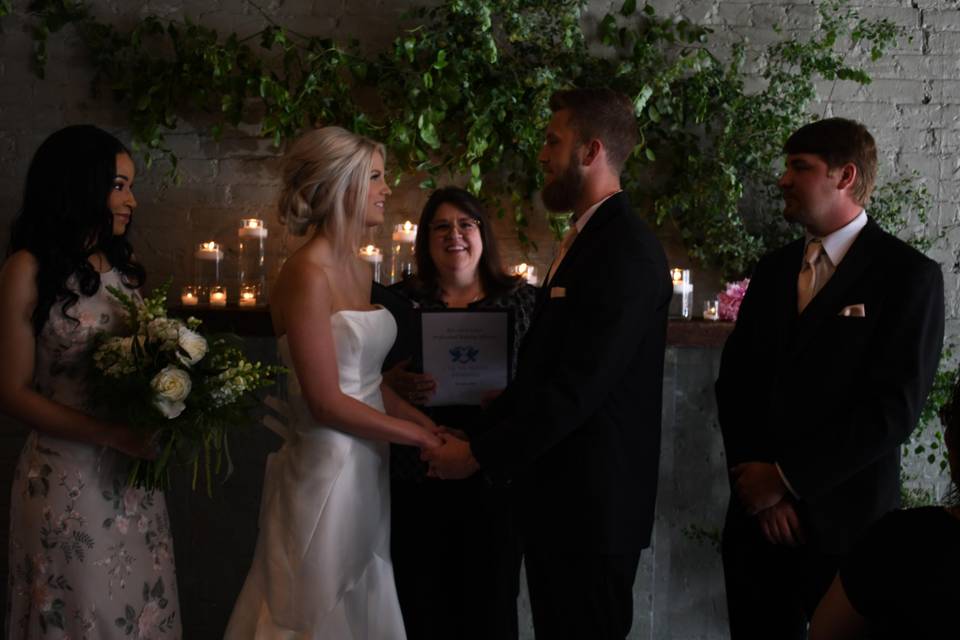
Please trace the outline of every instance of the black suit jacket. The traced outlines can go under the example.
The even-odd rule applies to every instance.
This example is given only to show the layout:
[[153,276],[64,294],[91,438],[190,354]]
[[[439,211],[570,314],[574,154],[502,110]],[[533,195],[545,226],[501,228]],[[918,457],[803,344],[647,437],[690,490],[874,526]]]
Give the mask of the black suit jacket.
[[[764,257],[756,267],[734,330],[724,348],[716,389],[720,422],[729,466],[750,461],[777,462],[799,497],[801,523],[814,544],[827,553],[843,553],[867,526],[899,504],[899,447],[915,427],[938,366],[944,331],[943,277],[938,265],[869,220],[826,285],[799,316],[797,312],[797,281],[803,254],[802,239]],[[865,317],[846,317],[839,315],[846,306],[859,304],[865,306]],[[733,498],[730,517],[744,516]]]
[[552,280],[542,287],[530,328],[520,349],[516,378],[486,412],[480,433],[472,439],[472,451],[486,473],[513,478],[520,503],[521,522],[528,542],[564,549],[608,553],[637,553],[649,544],[656,490],[659,453],[663,365],[668,307],[672,290],[663,250],[656,238],[632,210],[625,194],[614,195],[596,210],[567,253]]

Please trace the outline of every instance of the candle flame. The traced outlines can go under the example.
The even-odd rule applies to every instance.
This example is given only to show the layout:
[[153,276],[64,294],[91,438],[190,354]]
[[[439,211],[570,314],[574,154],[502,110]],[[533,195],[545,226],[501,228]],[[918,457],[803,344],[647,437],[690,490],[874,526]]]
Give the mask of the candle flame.
[[525,263],[520,263],[517,268],[517,273],[522,274],[526,273],[528,269],[528,265]]
[[212,251],[217,249],[218,247],[217,243],[212,241],[210,242],[206,242],[202,243],[202,246],[204,250]]
[[248,228],[261,228],[263,225],[263,221],[259,219],[242,219],[242,223],[243,227]]
[[405,232],[406,231],[411,231],[413,227],[412,223],[408,220],[409,221],[405,221],[403,227]]

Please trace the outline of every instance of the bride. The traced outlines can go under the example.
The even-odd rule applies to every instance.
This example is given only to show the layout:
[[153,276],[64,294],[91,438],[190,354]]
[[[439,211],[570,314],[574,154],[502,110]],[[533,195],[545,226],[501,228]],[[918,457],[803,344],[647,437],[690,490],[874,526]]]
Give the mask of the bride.
[[390,312],[369,305],[373,272],[356,254],[363,228],[384,222],[384,201],[391,192],[385,180],[383,146],[337,127],[327,127],[306,133],[294,143],[285,160],[279,216],[292,232],[303,236],[312,227],[315,233],[284,265],[272,293],[271,311],[281,357],[290,370],[288,393],[291,412],[290,434],[282,448],[268,459],[260,515],[260,531],[252,566],[234,609],[225,636],[228,640],[273,639],[405,639],[389,553],[390,513],[388,470],[388,442],[431,448],[441,443],[436,425],[381,383],[381,363],[394,341],[396,328]]

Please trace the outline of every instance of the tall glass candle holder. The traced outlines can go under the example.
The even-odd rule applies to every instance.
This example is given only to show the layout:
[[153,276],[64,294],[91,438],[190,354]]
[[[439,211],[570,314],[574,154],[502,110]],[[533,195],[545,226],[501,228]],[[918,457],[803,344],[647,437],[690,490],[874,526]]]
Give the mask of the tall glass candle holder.
[[201,301],[208,300],[212,287],[221,286],[221,276],[224,253],[219,244],[213,241],[200,242],[195,252],[195,269],[194,280],[197,284],[197,295]]
[[371,264],[373,268],[373,282],[381,283],[381,275],[383,255],[380,249],[374,245],[371,244],[360,248],[359,253],[359,257],[363,260]]
[[253,291],[256,299],[261,303],[265,302],[266,292],[265,247],[269,231],[265,228],[263,220],[251,218],[241,220],[241,226],[238,230],[239,246],[239,264],[238,273],[240,290],[246,288]]
[[408,220],[401,224],[395,225],[392,236],[393,246],[390,271],[390,284],[395,283],[405,279],[414,273],[414,249],[417,233],[417,225],[412,223]]
[[514,266],[513,271],[515,275],[521,275],[528,284],[536,286],[539,282],[535,266],[525,263],[521,263]]
[[673,295],[670,306],[669,315],[673,317],[677,317],[688,320],[692,318],[693,286],[691,282],[691,273],[689,269],[675,268],[671,269],[673,287]]

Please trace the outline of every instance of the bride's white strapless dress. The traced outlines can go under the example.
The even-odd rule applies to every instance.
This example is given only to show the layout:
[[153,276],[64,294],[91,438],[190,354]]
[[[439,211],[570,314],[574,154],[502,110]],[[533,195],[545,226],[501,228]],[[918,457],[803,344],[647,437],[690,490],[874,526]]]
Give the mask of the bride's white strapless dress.
[[[356,437],[316,422],[308,410],[293,365],[285,336],[277,343],[282,360],[288,368],[289,435],[281,449],[268,457],[259,522],[259,535],[251,568],[224,634],[227,640],[296,640],[317,639],[344,640],[405,640],[405,635],[390,556],[389,444]],[[390,313],[383,308],[369,311],[344,310],[331,315],[341,391],[383,412],[380,388],[382,362],[396,337],[396,326]]]

